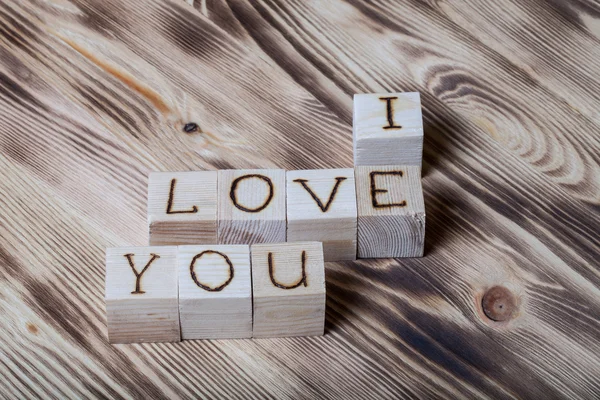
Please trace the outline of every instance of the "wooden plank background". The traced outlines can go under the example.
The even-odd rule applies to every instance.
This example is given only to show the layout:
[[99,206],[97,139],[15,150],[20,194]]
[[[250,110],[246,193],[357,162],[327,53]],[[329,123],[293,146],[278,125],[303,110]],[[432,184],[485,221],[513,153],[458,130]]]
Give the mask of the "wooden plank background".
[[[123,397],[128,398],[196,397],[253,398],[600,398],[600,4],[592,0],[369,0],[295,1],[271,0],[145,0],[2,0],[0,10],[0,393],[7,398]],[[224,168],[328,168],[352,166],[351,121],[354,92],[421,91],[425,124],[424,187],[427,216],[426,257],[421,259],[375,260],[327,264],[327,335],[315,338],[183,342],[175,344],[108,345],[104,304],[104,257],[105,247],[147,244],[146,193],[148,172]],[[516,317],[506,323],[493,323],[481,311],[481,297],[488,288],[499,283],[509,288],[518,300]],[[186,134],[181,127],[187,122],[198,122],[202,130]]]

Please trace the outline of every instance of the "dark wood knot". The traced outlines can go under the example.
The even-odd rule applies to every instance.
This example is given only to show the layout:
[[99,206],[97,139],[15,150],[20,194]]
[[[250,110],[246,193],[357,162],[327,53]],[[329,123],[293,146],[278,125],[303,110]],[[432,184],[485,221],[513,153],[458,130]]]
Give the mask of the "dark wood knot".
[[188,122],[190,123],[186,123],[183,128],[184,132],[188,133],[192,133],[198,131],[198,124],[193,122]]
[[506,288],[502,286],[494,286],[485,293],[482,299],[482,307],[485,314],[488,318],[494,321],[500,321],[498,322],[509,320],[513,315],[516,309],[516,300],[514,295]]

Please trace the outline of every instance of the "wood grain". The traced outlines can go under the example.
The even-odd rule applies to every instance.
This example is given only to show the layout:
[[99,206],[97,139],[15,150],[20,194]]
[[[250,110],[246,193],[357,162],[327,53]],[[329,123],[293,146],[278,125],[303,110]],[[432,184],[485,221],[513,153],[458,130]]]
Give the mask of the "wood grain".
[[321,242],[299,242],[289,243],[255,244],[250,247],[251,256],[253,319],[252,338],[262,338],[320,336],[324,334],[326,299],[326,288],[323,246]]
[[423,126],[422,109],[419,92],[415,93],[381,93],[355,94],[353,104],[353,142],[354,166],[360,166],[389,165],[422,166],[423,140]]
[[[0,232],[0,391],[3,397],[220,398],[595,398],[600,396],[600,270],[600,154],[599,115],[600,8],[594,1],[407,1],[153,0],[145,2],[70,0],[4,1],[0,2]],[[146,198],[148,172],[238,168],[346,168],[352,166],[352,94],[420,91],[424,123],[423,185],[427,215],[426,253],[423,259],[373,260],[327,264],[327,334],[314,338],[184,342],[111,346],[107,343],[104,297],[104,248],[147,245]],[[516,315],[507,322],[493,322],[484,315],[480,302],[487,289],[500,284],[510,290],[517,302]],[[188,134],[182,128],[191,121],[201,128]]]
[[361,165],[355,168],[357,212],[357,258],[370,259],[374,258],[409,257],[420,257],[424,255],[426,225],[426,216],[421,179],[422,167],[412,166],[390,165],[367,166]]
[[250,255],[250,247],[246,245],[208,245],[206,246],[178,246],[179,310],[182,340],[195,339],[217,339],[252,338],[252,289]]
[[110,343],[167,342],[177,342],[181,340],[179,314],[177,262],[178,258],[178,246],[154,246],[152,247],[132,247],[108,248],[106,252],[106,276],[105,295],[108,339]]
[[185,172],[150,172],[148,179],[147,212],[149,244],[154,246],[173,245],[184,245],[213,244],[217,243],[217,171],[187,171]]
[[318,241],[322,243],[324,258],[325,262],[352,260],[356,260],[357,250],[357,201],[354,169],[349,167],[344,169],[327,169],[286,171],[286,178],[287,242],[306,241]]
[[226,244],[282,243],[286,241],[286,171],[281,169],[274,169],[270,170],[218,170],[218,243]]

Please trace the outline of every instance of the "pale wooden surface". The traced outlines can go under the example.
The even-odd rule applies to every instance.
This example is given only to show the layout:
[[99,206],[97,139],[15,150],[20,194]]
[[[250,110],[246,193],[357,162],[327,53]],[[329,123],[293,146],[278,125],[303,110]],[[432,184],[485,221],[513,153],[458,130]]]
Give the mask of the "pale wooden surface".
[[280,243],[286,241],[286,213],[285,170],[281,169],[261,170],[218,170],[218,243],[227,244]]
[[[129,247],[109,248],[106,252],[106,278],[105,293],[108,339],[112,343],[162,342],[174,342],[180,340],[180,328],[178,304],[177,246],[153,247]],[[130,261],[135,271],[131,268]]]
[[[252,337],[252,290],[250,256],[250,249],[248,245],[212,245],[207,246],[178,246],[179,303],[182,339],[213,339],[246,338]],[[191,275],[193,262],[193,270],[197,281],[211,290],[205,290],[194,281]],[[233,268],[233,274],[229,273]],[[227,261],[231,263],[230,267]]]
[[317,241],[322,242],[325,262],[336,261],[355,260],[357,248],[357,205],[354,174],[354,168],[328,169],[287,171],[286,176],[287,242],[306,241]]
[[[48,0],[10,1],[0,2],[0,275],[0,391],[8,397],[123,397],[356,398],[407,397],[592,398],[600,396],[600,275],[597,262],[600,257],[600,133],[600,6],[592,0],[419,1],[200,1],[124,1]],[[427,215],[426,257],[419,259],[362,261],[327,264],[327,334],[313,338],[183,342],[171,344],[108,345],[104,296],[104,256],[106,247],[147,244],[146,200],[148,171],[232,168],[346,168],[352,166],[352,97],[354,93],[421,91],[425,132],[423,185]],[[521,301],[516,315],[508,324],[494,324],[481,312],[481,295],[496,283],[509,287]],[[187,134],[181,128],[191,120],[200,124],[203,130]]]
[[358,219],[357,251],[358,258],[415,257],[422,257],[424,253],[426,226],[426,216],[421,179],[421,167],[411,166],[391,166],[359,166],[355,167]]
[[423,140],[423,130],[422,107],[419,93],[411,92],[407,93],[379,93],[355,94],[353,104],[353,139],[354,165],[401,165],[422,166]]
[[324,335],[326,293],[323,247],[321,242],[296,242],[290,243],[256,244],[251,246],[252,283],[253,287],[253,338],[263,338]]
[[186,172],[150,172],[148,179],[148,186],[147,205],[149,240],[149,245],[178,245],[213,244],[217,243],[217,171],[188,171]]

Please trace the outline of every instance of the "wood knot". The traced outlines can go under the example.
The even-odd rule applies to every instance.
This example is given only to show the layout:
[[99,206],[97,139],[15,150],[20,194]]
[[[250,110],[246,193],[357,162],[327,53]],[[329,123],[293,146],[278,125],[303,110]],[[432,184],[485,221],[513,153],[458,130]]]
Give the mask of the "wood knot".
[[198,131],[199,127],[197,123],[191,122],[187,123],[186,123],[183,128],[184,132],[188,133],[192,133]]
[[482,305],[483,311],[488,318],[494,321],[500,321],[498,322],[509,320],[514,314],[516,307],[516,300],[514,295],[506,288],[502,286],[494,286],[485,293],[482,299]]
[[27,323],[26,326],[28,331],[33,334],[36,335],[37,335],[38,331],[38,327],[35,325],[31,323]]

